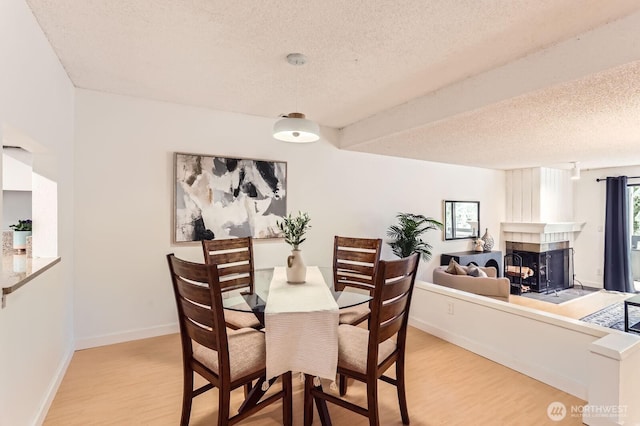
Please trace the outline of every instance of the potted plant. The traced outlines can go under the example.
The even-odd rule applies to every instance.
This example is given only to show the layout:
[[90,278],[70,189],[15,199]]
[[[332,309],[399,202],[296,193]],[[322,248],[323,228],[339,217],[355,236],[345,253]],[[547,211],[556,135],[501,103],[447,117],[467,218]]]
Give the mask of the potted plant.
[[25,220],[18,220],[18,224],[11,225],[8,227],[13,228],[13,248],[17,250],[26,250],[26,238],[32,235],[32,220],[27,219]]
[[301,283],[305,282],[306,276],[306,268],[299,247],[306,239],[304,236],[307,230],[311,228],[310,224],[310,218],[308,213],[298,212],[298,215],[294,217],[290,214],[283,218],[282,222],[278,221],[276,223],[279,228],[282,232],[284,236],[285,242],[292,246],[292,250],[291,254],[287,259],[287,266],[286,270],[287,276],[287,281],[291,283]]
[[395,255],[402,258],[407,257],[416,252],[420,254],[423,259],[427,262],[431,257],[431,252],[432,246],[428,243],[421,239],[421,235],[430,230],[442,229],[442,223],[432,218],[409,213],[398,213],[396,217],[400,223],[393,225],[388,228],[387,235],[393,239],[388,243]]

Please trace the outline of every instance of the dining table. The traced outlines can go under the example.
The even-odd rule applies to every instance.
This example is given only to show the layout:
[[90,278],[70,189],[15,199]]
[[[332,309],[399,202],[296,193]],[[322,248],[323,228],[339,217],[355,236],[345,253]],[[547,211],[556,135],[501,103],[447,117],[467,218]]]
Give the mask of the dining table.
[[333,268],[309,266],[306,273],[306,283],[288,283],[285,266],[254,270],[254,292],[240,289],[225,292],[223,296],[223,307],[227,310],[253,313],[264,327],[266,346],[266,366],[267,380],[288,371],[296,371],[316,377],[334,380],[337,368],[338,344],[339,309],[346,308],[369,302],[372,298],[368,292],[359,289],[336,291],[333,285]]
[[[254,292],[249,292],[246,288],[223,292],[223,307],[227,310],[253,313],[264,327],[266,348],[266,375],[250,392],[242,406],[253,405],[258,401],[278,376],[288,371],[299,372],[304,376],[314,378],[314,386],[320,385],[319,378],[329,379],[335,385],[337,371],[339,310],[370,302],[372,298],[369,292],[359,289],[346,289],[342,291],[335,291],[332,267],[307,267],[307,283],[287,283],[285,267],[266,268],[254,270]],[[316,399],[315,404],[322,413],[327,412],[326,401]]]

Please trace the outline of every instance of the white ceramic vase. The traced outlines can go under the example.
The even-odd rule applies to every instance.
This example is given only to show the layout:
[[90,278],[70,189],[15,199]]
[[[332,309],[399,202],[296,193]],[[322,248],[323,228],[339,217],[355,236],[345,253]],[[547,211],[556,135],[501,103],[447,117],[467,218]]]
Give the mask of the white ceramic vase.
[[297,249],[293,249],[290,256],[288,256],[287,261],[287,266],[286,270],[287,282],[296,284],[300,283],[304,283],[306,279],[306,266],[303,259],[301,254],[301,250]]

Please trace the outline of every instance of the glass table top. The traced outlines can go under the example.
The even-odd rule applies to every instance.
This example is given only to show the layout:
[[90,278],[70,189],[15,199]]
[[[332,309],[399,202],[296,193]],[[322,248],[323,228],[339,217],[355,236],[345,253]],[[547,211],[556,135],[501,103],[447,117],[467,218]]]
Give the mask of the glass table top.
[[[264,311],[271,281],[273,276],[274,268],[267,268],[254,270],[254,293],[249,294],[247,289],[236,290],[223,293],[223,308],[243,312],[253,312],[260,320],[264,315]],[[335,291],[333,287],[333,269],[329,267],[319,267],[324,279],[337,303],[339,308],[346,308],[365,303],[373,299],[368,293],[357,289],[346,288],[345,291]],[[305,285],[303,284],[291,284],[294,285]]]

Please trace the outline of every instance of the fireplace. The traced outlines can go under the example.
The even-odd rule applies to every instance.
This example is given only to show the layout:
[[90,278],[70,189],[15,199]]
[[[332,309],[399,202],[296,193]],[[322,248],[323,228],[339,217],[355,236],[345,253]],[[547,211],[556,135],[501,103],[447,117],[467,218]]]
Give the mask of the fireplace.
[[[519,256],[522,260],[522,266],[530,268],[532,272],[532,275],[522,278],[522,285],[528,286],[532,292],[546,292],[568,288],[572,286],[572,280],[573,276],[571,260],[571,249],[569,246],[569,241],[549,243],[530,243],[512,242],[506,241],[506,251],[507,255],[511,254]],[[519,284],[520,277],[511,276],[510,278],[513,284]],[[512,288],[518,288],[518,286],[512,286]],[[512,265],[518,263],[513,261]]]

